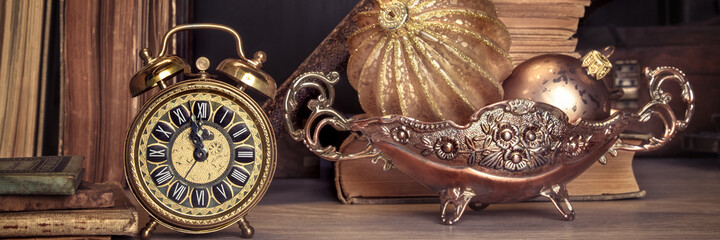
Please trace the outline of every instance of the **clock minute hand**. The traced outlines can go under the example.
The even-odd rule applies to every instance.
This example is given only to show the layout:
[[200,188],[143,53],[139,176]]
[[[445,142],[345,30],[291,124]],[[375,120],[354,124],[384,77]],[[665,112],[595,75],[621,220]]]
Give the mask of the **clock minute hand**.
[[192,112],[192,105],[188,102],[191,114],[191,131],[190,138],[193,143],[195,147],[193,154],[193,158],[197,161],[204,161],[207,157],[208,152],[204,145],[203,140],[203,134],[202,121],[197,118]]

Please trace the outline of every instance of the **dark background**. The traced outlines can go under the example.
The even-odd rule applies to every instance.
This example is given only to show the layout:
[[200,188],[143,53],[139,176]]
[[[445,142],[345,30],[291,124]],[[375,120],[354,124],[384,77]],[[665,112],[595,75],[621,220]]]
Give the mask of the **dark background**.
[[[186,2],[189,7],[188,20],[193,23],[208,22],[227,25],[237,30],[242,37],[244,49],[249,58],[258,50],[266,52],[268,57],[262,68],[274,77],[279,86],[331,31],[357,2],[356,0],[234,0],[212,0],[194,1],[190,0]],[[611,0],[592,1],[578,27],[578,51],[583,53],[590,49],[600,49],[606,46],[629,47],[617,33],[617,29],[655,27],[690,28],[699,26],[716,27],[720,24],[720,0]],[[216,31],[194,31],[188,39],[189,50],[179,54],[193,63],[198,56],[207,56],[211,61],[212,68],[224,58],[236,58],[233,39],[225,33]],[[343,74],[341,83],[337,85],[339,99],[334,106],[348,114],[361,113],[354,91],[348,84]],[[59,87],[52,84],[60,81],[49,81],[47,103],[48,111],[45,116],[47,123],[58,122]],[[46,123],[43,150],[43,155],[57,155],[57,125]],[[52,74],[58,78],[59,58],[58,54],[53,54],[51,63]],[[710,83],[711,89],[695,89],[699,97],[704,92],[718,92],[718,87]],[[707,114],[718,113],[714,108],[708,112],[696,113],[695,118],[708,118]],[[713,131],[712,126],[704,126],[690,130],[701,131]],[[52,43],[57,43],[57,25],[52,30]],[[262,103],[266,98],[255,92],[250,95]],[[717,101],[717,96],[710,99],[699,99],[699,101],[713,102]],[[709,74],[720,77],[720,71],[711,70]],[[58,12],[58,4],[54,4],[54,13]],[[701,41],[696,44],[708,44]],[[687,59],[691,62],[699,59]],[[691,35],[689,42],[693,44]]]

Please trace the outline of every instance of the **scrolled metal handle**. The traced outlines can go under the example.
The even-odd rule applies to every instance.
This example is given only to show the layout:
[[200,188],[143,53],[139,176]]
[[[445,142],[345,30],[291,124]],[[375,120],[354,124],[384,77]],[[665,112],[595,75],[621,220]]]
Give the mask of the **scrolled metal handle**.
[[[639,120],[640,124],[649,121],[653,116],[657,116],[663,121],[665,129],[663,136],[659,138],[652,136],[647,143],[638,145],[630,144],[622,141],[618,141],[613,148],[617,149],[635,151],[649,151],[657,149],[661,147],[667,143],[675,136],[678,131],[685,129],[692,118],[695,107],[695,101],[694,92],[690,84],[685,78],[685,74],[677,68],[671,67],[663,66],[650,70],[647,66],[644,70],[645,75],[650,79],[648,84],[651,101],[638,111]],[[679,120],[676,117],[669,105],[672,98],[670,93],[663,91],[660,87],[665,83],[671,81],[676,82],[682,89],[681,95],[682,99],[687,105],[684,118]]]
[[238,33],[233,29],[227,26],[218,24],[206,23],[197,23],[193,24],[189,24],[179,25],[172,28],[164,35],[162,44],[161,49],[156,58],[160,58],[166,55],[168,44],[172,35],[178,32],[187,30],[200,29],[211,29],[223,31],[228,33],[232,35],[236,43],[236,50],[239,57],[244,60],[249,61],[245,56],[243,49],[242,39]]
[[[326,126],[330,125],[337,130],[342,131],[351,131],[349,121],[338,112],[331,108],[335,95],[333,84],[337,83],[339,79],[339,75],[336,71],[326,74],[315,72],[310,72],[302,75],[295,79],[285,98],[283,109],[286,130],[294,140],[301,141],[315,154],[325,159],[333,161],[350,160],[365,158],[370,158],[376,161],[380,158],[379,152],[369,144],[361,152],[350,154],[344,154],[339,152],[335,146],[322,146],[319,140],[320,131]],[[303,128],[296,129],[294,116],[300,104],[297,100],[297,96],[303,88],[311,88],[320,91],[318,97],[309,101],[307,107],[312,111]]]

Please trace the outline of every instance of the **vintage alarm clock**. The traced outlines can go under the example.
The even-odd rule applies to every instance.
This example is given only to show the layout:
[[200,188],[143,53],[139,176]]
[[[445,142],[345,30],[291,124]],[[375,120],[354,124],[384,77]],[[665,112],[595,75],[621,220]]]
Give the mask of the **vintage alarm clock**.
[[[243,238],[252,237],[254,230],[245,218],[248,211],[258,203],[268,188],[274,173],[276,162],[276,143],[271,124],[260,106],[242,91],[246,85],[272,98],[276,90],[276,85],[272,77],[259,69],[265,60],[265,54],[260,51],[255,53],[254,59],[247,59],[243,52],[241,39],[238,33],[227,26],[212,24],[191,24],[177,26],[169,30],[164,37],[162,48],[157,57],[152,57],[146,48],[139,54],[147,63],[144,68],[133,76],[130,82],[130,93],[134,97],[157,86],[162,89],[142,106],[129,128],[125,144],[125,172],[131,191],[142,206],[150,215],[151,219],[138,235],[146,240],[159,224],[180,232],[197,234],[217,231],[239,222]],[[210,64],[208,58],[200,57],[196,63],[199,73],[190,73],[190,67],[178,56],[166,56],[167,43],[174,33],[192,29],[213,29],[230,33],[236,40],[239,59],[225,59],[215,69],[239,83],[239,88],[215,79],[206,72]],[[181,72],[192,79],[167,86],[165,82]]]

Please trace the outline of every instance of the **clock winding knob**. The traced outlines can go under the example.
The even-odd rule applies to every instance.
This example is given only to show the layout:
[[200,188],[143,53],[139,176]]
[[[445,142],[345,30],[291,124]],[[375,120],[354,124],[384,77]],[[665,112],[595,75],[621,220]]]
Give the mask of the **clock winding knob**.
[[210,64],[210,62],[208,58],[204,57],[201,57],[196,60],[196,66],[200,71],[204,71],[208,69]]

